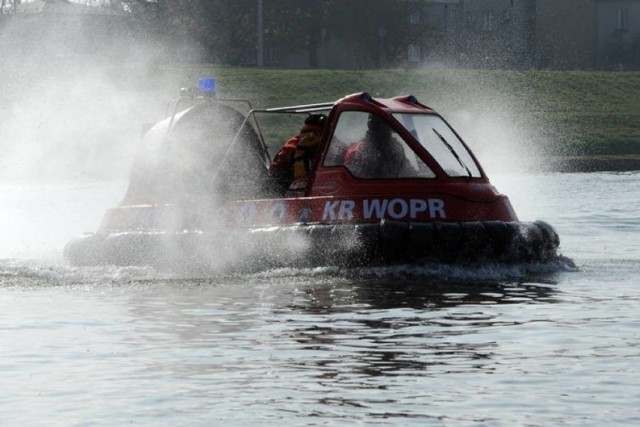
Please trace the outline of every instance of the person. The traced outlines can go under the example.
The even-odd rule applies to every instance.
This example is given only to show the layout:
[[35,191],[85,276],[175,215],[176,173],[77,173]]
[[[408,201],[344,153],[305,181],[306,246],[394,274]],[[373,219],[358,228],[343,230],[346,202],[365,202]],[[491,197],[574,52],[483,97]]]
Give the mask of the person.
[[270,175],[275,179],[280,193],[290,197],[304,195],[313,163],[315,157],[317,153],[319,143],[327,121],[327,117],[323,114],[310,114],[305,120],[303,126],[298,134],[287,140],[283,146],[276,155],[271,163],[269,170]]
[[363,139],[350,146],[345,152],[343,162],[353,175],[360,178],[393,178],[407,175],[407,169],[412,168],[408,163],[402,146],[392,134],[392,128],[384,119],[374,114],[369,114],[367,121],[367,130]]

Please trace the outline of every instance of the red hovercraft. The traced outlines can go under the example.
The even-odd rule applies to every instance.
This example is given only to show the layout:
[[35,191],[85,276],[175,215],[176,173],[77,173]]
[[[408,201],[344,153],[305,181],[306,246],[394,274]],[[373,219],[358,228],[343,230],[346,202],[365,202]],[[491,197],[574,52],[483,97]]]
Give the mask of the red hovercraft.
[[[258,267],[342,265],[352,266],[419,263],[526,263],[547,262],[556,258],[560,238],[546,222],[519,222],[508,198],[493,187],[469,148],[439,114],[410,95],[381,100],[360,92],[333,102],[254,110],[247,101],[216,98],[214,79],[201,79],[201,91],[183,90],[170,117],[154,125],[146,134],[136,158],[127,191],[120,205],[107,211],[97,231],[71,240],[65,248],[65,258],[71,265],[188,265],[209,266],[227,263]],[[326,113],[328,119],[305,189],[292,197],[277,190],[268,172],[270,156],[262,129],[272,120],[294,115],[296,128],[311,113]],[[377,175],[375,168],[353,169],[344,163],[346,149],[364,137],[372,118],[388,125],[392,139],[404,156],[403,166]],[[278,135],[270,146],[279,148],[283,135]],[[238,111],[243,102],[249,113]]]

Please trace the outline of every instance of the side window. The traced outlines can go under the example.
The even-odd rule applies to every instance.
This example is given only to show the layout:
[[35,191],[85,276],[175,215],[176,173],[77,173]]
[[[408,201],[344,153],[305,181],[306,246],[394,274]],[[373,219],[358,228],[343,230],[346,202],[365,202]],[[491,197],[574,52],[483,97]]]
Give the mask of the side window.
[[376,179],[413,178],[432,178],[436,175],[413,151],[382,117],[364,112],[349,111],[341,114],[325,157],[324,166],[345,166],[355,178]]
[[340,166],[344,165],[344,156],[347,150],[365,135],[367,127],[367,118],[368,114],[359,112],[350,111],[340,114],[333,136],[324,161],[324,166]]

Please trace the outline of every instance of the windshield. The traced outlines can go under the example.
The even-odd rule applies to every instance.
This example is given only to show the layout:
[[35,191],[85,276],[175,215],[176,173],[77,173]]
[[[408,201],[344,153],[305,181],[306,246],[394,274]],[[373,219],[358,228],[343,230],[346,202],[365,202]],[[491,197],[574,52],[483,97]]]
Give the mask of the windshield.
[[370,179],[425,178],[435,178],[435,174],[414,152],[383,118],[371,113],[356,111],[347,111],[340,114],[324,163],[325,166],[345,166],[355,178]]
[[449,177],[472,177],[477,178],[481,177],[480,169],[465,146],[448,125],[438,115],[424,114],[393,113],[393,115],[420,143],[435,159]]

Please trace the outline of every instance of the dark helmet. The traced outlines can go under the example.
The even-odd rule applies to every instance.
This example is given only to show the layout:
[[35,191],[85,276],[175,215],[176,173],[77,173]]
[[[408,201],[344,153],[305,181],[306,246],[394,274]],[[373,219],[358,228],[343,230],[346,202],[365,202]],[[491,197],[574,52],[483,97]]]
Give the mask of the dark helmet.
[[307,125],[316,126],[322,128],[326,125],[327,120],[327,116],[323,114],[311,114],[305,119],[304,124]]

